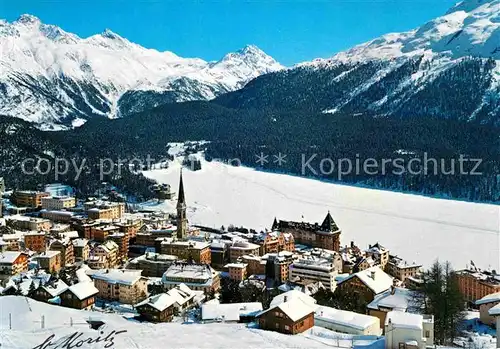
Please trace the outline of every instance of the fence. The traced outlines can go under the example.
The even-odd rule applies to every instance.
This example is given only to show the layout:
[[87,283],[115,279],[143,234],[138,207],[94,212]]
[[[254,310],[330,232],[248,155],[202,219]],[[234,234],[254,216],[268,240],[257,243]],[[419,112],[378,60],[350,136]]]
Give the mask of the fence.
[[[92,327],[92,323],[96,321],[89,318],[82,322],[80,318],[79,321],[74,321],[73,317],[70,317],[65,321],[59,317],[54,322],[49,321],[47,325],[47,318],[45,315],[41,315],[39,319],[31,321],[34,324],[31,329],[39,328],[44,330],[48,324],[50,327],[63,326],[69,326],[71,327],[84,325],[88,327]],[[24,322],[21,326],[16,326],[15,323],[13,325],[13,314],[9,312],[8,316],[9,328],[11,330],[18,330],[16,329],[25,330],[27,325]]]

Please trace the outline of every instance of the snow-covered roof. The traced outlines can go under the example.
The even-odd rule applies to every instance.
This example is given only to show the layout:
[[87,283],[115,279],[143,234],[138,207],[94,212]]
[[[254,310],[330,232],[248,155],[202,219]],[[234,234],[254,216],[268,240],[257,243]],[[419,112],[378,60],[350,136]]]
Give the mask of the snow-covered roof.
[[346,311],[324,306],[321,306],[316,309],[315,315],[315,319],[319,319],[328,322],[348,327],[351,327],[359,330],[363,330],[377,323],[379,324],[380,320],[376,317],[357,313],[349,311]]
[[411,307],[412,300],[415,294],[410,290],[403,288],[399,288],[397,287],[393,289],[391,288],[375,297],[375,299],[367,305],[367,308],[377,310],[381,308],[387,308],[393,310],[406,311],[408,307]]
[[76,247],[84,247],[88,244],[88,240],[84,238],[77,238],[72,241],[75,248]]
[[274,297],[269,307],[273,307],[280,304],[293,299],[297,299],[301,301],[303,303],[311,306],[316,307],[316,301],[313,297],[309,296],[302,292],[296,290],[292,290],[281,294]]
[[142,278],[141,274],[143,270],[127,269],[105,269],[101,270],[89,270],[87,273],[91,278],[105,281],[111,284],[117,284],[132,285]]
[[7,251],[3,252],[0,252],[0,263],[3,264],[11,264],[15,262],[17,258],[21,255],[21,252],[11,251]]
[[277,308],[281,309],[292,321],[296,321],[314,312],[315,308],[311,305],[303,302],[297,298],[292,298],[292,299],[278,305],[269,309],[270,310]]
[[500,304],[498,304],[493,307],[489,309],[488,313],[490,314],[488,315],[495,316],[500,316]]
[[58,280],[52,283],[48,283],[41,287],[46,291],[53,297],[57,296],[63,292],[68,288],[68,286],[65,282],[61,280]]
[[422,330],[423,326],[423,316],[418,314],[413,314],[405,312],[397,311],[392,311],[387,313],[385,323],[387,325],[391,323],[393,327],[400,328],[412,329],[417,330]]
[[93,282],[87,282],[80,282],[69,287],[68,290],[81,300],[85,299],[94,295],[98,293],[99,291],[95,286]]
[[261,303],[257,302],[252,302],[250,303],[240,303],[222,304],[206,303],[202,305],[201,310],[202,316],[202,320],[210,320],[223,319],[226,321],[239,321],[241,316],[249,316],[254,315],[262,311],[263,308]]
[[339,284],[351,279],[354,277],[358,277],[360,280],[362,282],[376,294],[382,293],[390,288],[393,284],[393,278],[382,270],[379,266],[375,266],[354,274],[352,274],[347,278],[339,282]]
[[247,267],[247,264],[243,263],[230,263],[224,266],[227,268],[235,268],[242,269]]
[[496,292],[498,293],[494,293],[487,295],[480,299],[475,302],[477,306],[478,305],[485,304],[495,302],[500,302],[500,292]]
[[61,253],[60,251],[48,250],[41,253],[38,256],[34,257],[38,259],[47,258],[51,258]]
[[136,308],[144,305],[148,305],[154,308],[159,311],[163,311],[171,306],[175,303],[175,299],[169,295],[165,293],[163,293],[150,297],[149,297],[143,301],[135,305]]

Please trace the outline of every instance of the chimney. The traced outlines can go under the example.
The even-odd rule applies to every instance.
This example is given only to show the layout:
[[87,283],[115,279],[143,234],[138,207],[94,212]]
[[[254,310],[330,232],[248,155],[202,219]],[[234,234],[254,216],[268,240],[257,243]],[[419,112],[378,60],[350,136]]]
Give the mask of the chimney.
[[376,275],[375,271],[372,270],[371,273],[371,277],[374,281],[375,279],[375,273]]
[[394,295],[396,290],[394,286],[391,286],[391,295]]
[[289,297],[285,296],[284,297],[284,302],[287,302],[287,298]]
[[354,248],[355,244],[354,246],[354,241],[351,241],[350,243],[350,247],[353,248]]

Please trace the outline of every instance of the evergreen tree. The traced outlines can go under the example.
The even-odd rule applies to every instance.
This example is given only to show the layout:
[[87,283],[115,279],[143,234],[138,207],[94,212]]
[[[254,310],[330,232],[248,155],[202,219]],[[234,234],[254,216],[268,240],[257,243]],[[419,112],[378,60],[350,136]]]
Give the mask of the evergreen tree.
[[456,276],[449,262],[441,263],[437,260],[424,274],[420,292],[416,297],[416,303],[420,305],[422,311],[426,314],[434,315],[434,320],[435,342],[439,344],[450,344],[460,330],[464,317],[465,301],[459,289]]
[[34,293],[36,289],[35,285],[33,280],[32,280],[29,287],[28,293],[28,297],[33,297]]

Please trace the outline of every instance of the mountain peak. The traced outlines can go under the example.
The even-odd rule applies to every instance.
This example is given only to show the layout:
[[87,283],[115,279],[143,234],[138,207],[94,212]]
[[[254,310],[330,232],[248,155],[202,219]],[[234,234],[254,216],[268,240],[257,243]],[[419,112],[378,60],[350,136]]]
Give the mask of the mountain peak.
[[102,37],[110,39],[116,39],[123,40],[123,39],[120,35],[115,33],[109,29],[107,27],[101,34]]
[[28,14],[22,14],[16,21],[16,23],[20,23],[28,25],[33,24],[37,24],[41,23],[40,19],[38,17]]

